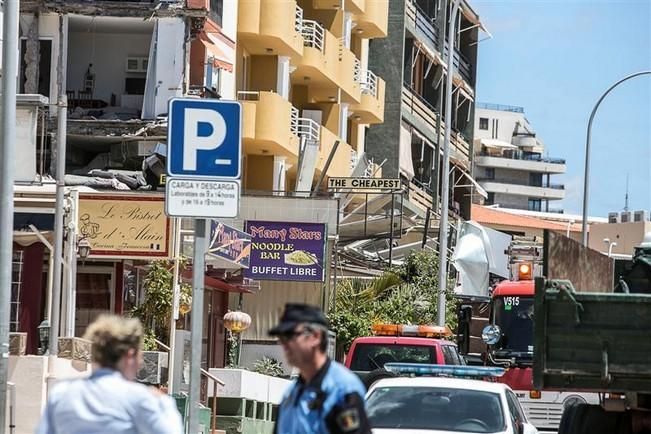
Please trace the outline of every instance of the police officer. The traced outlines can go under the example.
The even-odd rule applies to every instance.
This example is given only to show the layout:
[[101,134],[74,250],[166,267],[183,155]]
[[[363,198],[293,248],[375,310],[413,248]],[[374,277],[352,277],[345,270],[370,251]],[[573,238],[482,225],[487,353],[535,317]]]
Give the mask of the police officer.
[[358,377],[342,365],[330,359],[326,353],[328,345],[328,321],[319,308],[303,304],[287,304],[278,325],[270,330],[269,334],[278,338],[283,348],[288,363],[298,369],[300,375],[286,394],[280,407],[275,429],[275,434],[371,434],[364,406],[365,388]]

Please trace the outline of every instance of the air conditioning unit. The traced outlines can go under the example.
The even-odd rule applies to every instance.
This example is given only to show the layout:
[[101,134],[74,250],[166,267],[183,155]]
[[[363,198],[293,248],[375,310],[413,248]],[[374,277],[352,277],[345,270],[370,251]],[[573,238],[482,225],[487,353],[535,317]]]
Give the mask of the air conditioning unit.
[[148,57],[127,57],[125,67],[125,72],[136,73],[146,73],[148,65]]
[[634,219],[632,219],[636,222],[648,221],[649,219],[649,215],[648,211],[644,210],[634,211]]
[[608,223],[618,223],[620,222],[619,213],[615,212],[611,212],[609,213],[608,214]]
[[624,211],[626,212],[621,212],[620,219],[621,217],[621,223],[628,223],[633,221],[633,213],[630,211]]

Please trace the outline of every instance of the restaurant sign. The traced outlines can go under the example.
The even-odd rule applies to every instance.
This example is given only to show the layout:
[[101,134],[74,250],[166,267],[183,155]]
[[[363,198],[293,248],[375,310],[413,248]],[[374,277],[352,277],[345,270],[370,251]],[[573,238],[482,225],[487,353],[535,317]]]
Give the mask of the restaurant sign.
[[247,233],[238,230],[213,219],[211,224],[210,241],[208,254],[224,259],[243,268],[248,268],[250,259],[251,249],[251,236]]
[[164,258],[169,257],[170,223],[164,212],[164,197],[154,197],[126,195],[84,194],[79,196],[78,220],[77,225],[80,240],[83,236],[91,245],[90,257],[133,258],[149,257]]
[[247,221],[246,230],[252,237],[250,267],[245,272],[246,277],[258,280],[279,280],[312,281],[322,282],[324,278],[324,256],[326,232],[325,224],[258,221]]

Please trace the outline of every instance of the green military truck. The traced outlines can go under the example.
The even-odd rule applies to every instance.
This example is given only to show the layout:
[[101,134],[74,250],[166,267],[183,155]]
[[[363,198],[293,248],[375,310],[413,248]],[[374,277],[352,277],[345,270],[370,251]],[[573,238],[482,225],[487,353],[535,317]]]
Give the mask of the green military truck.
[[589,405],[578,400],[565,406],[558,434],[630,434],[651,433],[651,232],[635,251],[632,268],[628,275],[623,277],[614,292],[600,291],[598,287],[591,291],[576,291],[572,283],[566,280],[536,279],[534,310],[534,386],[538,389],[564,391],[596,392],[600,394],[600,405]]

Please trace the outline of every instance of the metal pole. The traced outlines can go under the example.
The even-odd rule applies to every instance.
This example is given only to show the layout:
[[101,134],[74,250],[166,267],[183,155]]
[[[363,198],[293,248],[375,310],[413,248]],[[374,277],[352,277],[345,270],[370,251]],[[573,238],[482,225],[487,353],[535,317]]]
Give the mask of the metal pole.
[[65,164],[66,154],[67,98],[64,83],[65,79],[64,66],[65,57],[64,52],[65,48],[64,15],[59,15],[59,52],[57,70],[58,94],[57,114],[56,183],[56,197],[54,231],[54,256],[53,279],[50,321],[51,326],[48,347],[50,355],[54,356],[58,355],[58,339],[60,331],[61,288],[62,284],[62,270],[64,211]]
[[174,395],[174,379],[176,367],[174,362],[175,358],[174,354],[176,342],[175,336],[176,332],[176,322],[179,317],[180,288],[179,283],[179,269],[180,245],[181,239],[180,235],[182,222],[182,218],[174,218],[174,266],[172,287],[173,289],[173,302],[170,322],[170,326],[168,366],[168,394]]
[[206,239],[206,219],[195,219],[194,245],[193,260],[193,283],[191,329],[191,342],[192,350],[190,370],[189,417],[189,434],[198,434],[198,416],[201,381],[202,344],[203,320],[205,251],[207,250]]
[[447,255],[448,233],[449,189],[450,143],[450,136],[452,125],[451,119],[452,115],[452,89],[454,70],[454,55],[456,23],[457,14],[459,6],[459,0],[453,0],[453,8],[450,15],[450,21],[448,24],[448,40],[447,67],[445,105],[445,125],[443,149],[443,153],[441,213],[439,231],[439,282],[438,289],[439,293],[438,302],[438,325],[445,326],[445,314],[447,279]]
[[15,148],[16,143],[16,88],[18,61],[18,34],[19,0],[4,1],[3,21],[2,74],[2,116],[0,123],[2,129],[0,147],[0,227],[4,231],[0,241],[0,432],[4,432],[7,425],[6,413],[7,406],[9,347],[9,335],[12,271],[12,250],[13,237],[9,234],[13,232],[14,206]]
[[620,84],[628,80],[638,76],[651,74],[651,70],[647,70],[634,73],[625,77],[618,81],[606,90],[601,96],[595,105],[591,113],[588,124],[587,130],[585,159],[584,180],[584,184],[582,218],[582,239],[583,245],[587,247],[588,243],[588,235],[587,231],[588,217],[589,185],[589,175],[591,132],[592,125],[597,109],[606,96],[616,87]]

